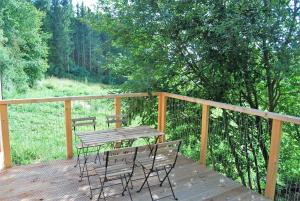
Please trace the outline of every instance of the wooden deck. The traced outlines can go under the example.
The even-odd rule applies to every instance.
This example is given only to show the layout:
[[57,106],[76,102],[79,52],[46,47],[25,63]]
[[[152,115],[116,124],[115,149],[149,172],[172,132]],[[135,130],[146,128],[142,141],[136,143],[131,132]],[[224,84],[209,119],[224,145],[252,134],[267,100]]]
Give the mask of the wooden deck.
[[[78,182],[78,169],[74,168],[75,160],[59,160],[46,163],[14,167],[10,169],[0,172],[0,200],[2,201],[53,200],[64,200],[89,201],[89,189],[85,178],[82,182]],[[175,187],[175,193],[179,200],[191,201],[206,200],[204,201],[223,200],[237,200],[249,201],[268,200],[262,196],[247,189],[240,184],[229,179],[216,172],[201,166],[186,158],[180,157],[177,166],[171,174],[171,179]],[[132,190],[133,200],[142,201],[151,200],[147,189],[143,189],[140,193],[136,193],[136,190]],[[170,193],[169,188],[164,187],[154,187],[154,196],[158,198]],[[130,200],[128,194],[124,197],[113,197],[107,200],[122,201]],[[133,184],[135,189],[139,187],[141,181],[135,181]],[[106,193],[110,193],[119,187],[114,186],[114,189],[107,189]],[[158,180],[154,176],[149,182],[153,184]],[[173,200],[172,197],[161,200]],[[96,186],[98,180],[93,181]],[[96,195],[93,200],[96,200],[97,192],[95,192]]]

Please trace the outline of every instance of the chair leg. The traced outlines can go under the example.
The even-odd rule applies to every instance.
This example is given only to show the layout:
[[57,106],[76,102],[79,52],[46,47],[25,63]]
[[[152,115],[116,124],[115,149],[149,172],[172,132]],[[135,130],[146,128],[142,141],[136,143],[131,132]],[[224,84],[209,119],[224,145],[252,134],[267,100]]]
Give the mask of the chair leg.
[[[122,176],[120,176],[121,183],[123,188],[122,195],[123,197],[123,192],[126,191],[126,190],[123,180]],[[126,179],[125,182],[126,184]],[[124,176],[124,178],[125,178],[125,177]]]
[[[131,201],[133,201],[130,190],[128,187],[128,186],[130,179],[130,178],[132,175],[133,174],[129,175],[128,181],[127,182],[126,175],[123,176],[125,176],[126,186],[124,190],[127,190],[125,189],[128,188],[128,193]],[[124,191],[122,192],[122,196],[124,196]]]
[[87,177],[90,190],[90,199],[92,199],[93,195],[92,188],[90,180],[90,178],[89,174],[88,169],[86,169],[87,173]]
[[144,186],[148,179],[152,171],[149,171],[148,175],[146,175],[144,167],[143,170],[145,179],[141,187],[140,188],[137,192],[140,192]]
[[131,177],[130,176],[129,181],[130,179],[131,189],[133,189],[133,183]]
[[175,200],[179,200],[178,199],[175,195],[171,182],[168,175],[169,175],[170,171],[167,173],[167,171],[165,167],[164,168],[167,175],[166,177],[168,181],[172,194]]
[[97,152],[94,162],[96,165],[97,161],[97,157],[99,159],[99,163],[101,166],[101,162],[100,151],[100,146],[97,146]]
[[157,169],[156,168],[156,173],[160,184],[162,181],[160,178],[159,174],[159,170]]
[[166,169],[166,167],[164,167],[164,169],[166,173],[165,178],[164,176],[163,180],[160,181],[160,186],[162,186],[165,180],[169,175],[171,171],[173,168],[172,166],[168,172]]
[[152,193],[148,180],[146,182],[148,190],[149,190],[150,196],[152,201],[154,201],[152,194]]
[[97,200],[98,201],[101,199],[101,195],[103,192],[103,199],[106,201],[106,198],[104,192],[104,183],[105,181],[102,182],[101,178],[100,177],[100,181],[101,187],[100,192],[98,197]]
[[80,162],[80,149],[78,150],[77,148],[77,160],[75,165],[73,166],[76,167],[77,167],[77,166]]
[[88,155],[87,157],[88,148],[86,152],[85,153],[83,149],[84,158],[84,162],[82,170],[80,167],[80,172],[81,170],[80,174],[81,172],[80,177],[80,181],[81,183],[83,176],[85,167],[87,171],[87,165]]
[[[130,181],[131,181],[130,177],[131,179],[132,175],[133,174],[129,174],[128,177],[128,181],[127,178],[126,174],[125,176],[124,174],[124,178],[126,182],[125,188],[124,186],[125,185],[123,185],[123,189],[122,196],[124,196],[124,192],[128,189],[129,192],[128,186]],[[122,181],[122,185],[123,183]]]

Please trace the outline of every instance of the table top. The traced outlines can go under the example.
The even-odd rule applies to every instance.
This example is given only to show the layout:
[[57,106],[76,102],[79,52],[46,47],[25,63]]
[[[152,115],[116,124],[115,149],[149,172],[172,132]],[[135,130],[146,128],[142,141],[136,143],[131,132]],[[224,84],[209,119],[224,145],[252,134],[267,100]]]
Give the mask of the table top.
[[84,146],[93,146],[100,145],[105,143],[114,142],[133,139],[149,137],[155,137],[162,136],[165,134],[164,133],[157,130],[148,126],[139,126],[135,127],[125,127],[106,130],[91,131],[85,132],[80,132],[75,134],[79,137],[79,138]]

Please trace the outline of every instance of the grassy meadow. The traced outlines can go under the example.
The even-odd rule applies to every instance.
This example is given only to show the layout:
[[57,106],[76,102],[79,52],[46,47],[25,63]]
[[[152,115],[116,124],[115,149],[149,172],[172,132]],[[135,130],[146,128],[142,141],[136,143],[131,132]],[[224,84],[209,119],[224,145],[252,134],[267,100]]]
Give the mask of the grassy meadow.
[[[65,158],[66,153],[65,138],[64,107],[63,102],[55,102],[53,103],[23,104],[9,106],[9,123],[12,158],[14,165],[33,163],[55,159]],[[35,98],[50,97],[96,95],[107,94],[113,92],[114,88],[108,85],[75,81],[66,79],[60,79],[52,77],[43,80],[38,83],[35,88],[29,90],[25,93],[11,96],[9,99],[14,98]],[[93,100],[89,101],[74,101],[72,104],[72,118],[87,116],[96,116],[97,120],[97,129],[106,128],[105,117],[106,114],[113,114],[113,100]]]

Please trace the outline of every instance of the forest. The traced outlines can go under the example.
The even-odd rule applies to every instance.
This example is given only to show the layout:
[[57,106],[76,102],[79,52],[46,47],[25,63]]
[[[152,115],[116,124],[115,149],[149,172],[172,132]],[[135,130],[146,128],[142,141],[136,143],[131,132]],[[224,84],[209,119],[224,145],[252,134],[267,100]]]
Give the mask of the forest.
[[[116,85],[123,92],[148,92],[163,91],[222,102],[267,111],[299,116],[300,106],[300,2],[296,0],[273,1],[265,0],[238,1],[234,0],[180,1],[162,1],[158,0],[144,1],[98,0],[94,8],[90,8],[82,4],[73,5],[71,0],[0,0],[0,64],[1,82],[3,98],[11,97],[15,94],[21,94],[35,87],[37,81],[50,76],[83,80]],[[250,188],[262,193],[265,186],[265,175],[269,152],[271,122],[257,118],[216,110],[212,116],[213,127],[210,132],[221,134],[212,138],[209,147],[211,151],[210,163],[214,168],[239,181]],[[292,185],[300,182],[299,162],[300,152],[300,128],[294,125],[285,125],[284,134],[281,159],[284,163],[280,168],[279,186]],[[184,117],[197,116],[194,106],[174,101],[169,103],[170,127],[169,132],[173,132],[172,138],[176,138],[182,133],[192,132],[188,124],[196,126],[200,122]],[[194,133],[186,139],[190,143],[185,148],[186,154],[197,160],[198,152],[193,151],[196,142]],[[147,114],[140,110],[141,115],[149,115],[152,111],[150,106]],[[237,161],[238,156],[246,158]]]
[[36,82],[46,76],[70,77],[76,79],[87,79],[105,83],[118,84],[124,82],[125,78],[115,75],[111,75],[112,71],[108,70],[109,55],[117,55],[120,51],[118,47],[114,47],[108,35],[104,32],[95,30],[85,23],[83,19],[96,19],[100,17],[83,3],[74,5],[68,0],[36,0],[32,1],[18,0],[3,0],[0,3],[0,59],[2,94],[4,98],[13,94],[23,93],[28,89],[36,84]]

